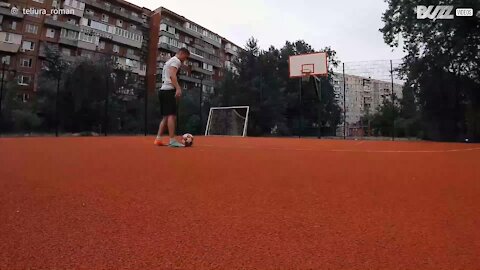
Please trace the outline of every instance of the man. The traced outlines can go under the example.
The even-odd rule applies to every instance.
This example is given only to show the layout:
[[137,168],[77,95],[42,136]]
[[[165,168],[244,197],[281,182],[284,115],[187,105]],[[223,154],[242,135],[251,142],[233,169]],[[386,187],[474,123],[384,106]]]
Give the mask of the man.
[[175,135],[177,108],[177,100],[182,96],[182,91],[178,81],[177,74],[182,64],[187,60],[191,53],[185,48],[181,48],[174,57],[168,60],[163,68],[162,77],[162,86],[158,92],[162,119],[160,123],[158,133],[156,138],[154,144],[158,146],[164,146],[161,137],[168,128],[169,139],[170,138],[168,146],[173,147],[184,147],[184,145],[180,143],[175,139]]

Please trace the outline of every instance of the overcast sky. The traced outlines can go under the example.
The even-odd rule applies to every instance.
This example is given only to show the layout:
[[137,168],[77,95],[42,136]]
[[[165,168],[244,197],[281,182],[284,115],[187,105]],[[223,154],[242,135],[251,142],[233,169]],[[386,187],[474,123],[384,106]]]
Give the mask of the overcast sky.
[[339,60],[346,62],[369,60],[398,59],[403,56],[401,49],[393,50],[383,42],[383,36],[378,30],[382,25],[381,17],[387,6],[383,0],[336,0],[330,1],[318,0],[178,0],[128,0],[137,5],[146,7],[152,10],[160,6],[165,7],[211,30],[243,47],[247,39],[252,36],[259,40],[260,47],[265,50],[271,45],[278,47],[283,46],[286,40],[293,41],[300,39],[304,40],[318,50],[326,46],[331,46],[337,53]]

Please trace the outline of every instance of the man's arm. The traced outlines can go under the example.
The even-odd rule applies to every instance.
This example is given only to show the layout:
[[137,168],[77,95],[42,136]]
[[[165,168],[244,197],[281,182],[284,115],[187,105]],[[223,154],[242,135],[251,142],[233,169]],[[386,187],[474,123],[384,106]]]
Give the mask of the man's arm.
[[179,70],[175,67],[170,67],[169,69],[170,77],[172,84],[175,87],[176,91],[176,96],[179,97],[180,97],[182,93],[181,88],[178,82],[177,75],[177,70]]

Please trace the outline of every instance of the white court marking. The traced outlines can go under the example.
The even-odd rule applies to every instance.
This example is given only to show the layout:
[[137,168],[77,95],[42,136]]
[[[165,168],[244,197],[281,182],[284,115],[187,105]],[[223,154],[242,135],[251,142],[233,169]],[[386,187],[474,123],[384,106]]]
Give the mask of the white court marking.
[[344,152],[367,153],[440,153],[459,152],[476,151],[480,151],[480,147],[470,148],[447,149],[445,150],[367,150],[345,149],[318,149],[296,148],[290,148],[268,147],[241,146],[226,146],[204,145],[200,145],[196,147],[220,148],[239,149],[248,149],[271,150],[297,151],[323,152]]

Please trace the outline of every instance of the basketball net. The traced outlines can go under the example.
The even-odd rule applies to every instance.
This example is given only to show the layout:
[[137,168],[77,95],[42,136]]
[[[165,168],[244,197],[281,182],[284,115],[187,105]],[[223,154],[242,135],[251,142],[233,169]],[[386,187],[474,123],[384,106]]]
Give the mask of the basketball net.
[[307,82],[309,81],[311,76],[311,72],[304,72],[303,75],[302,80],[303,82]]

